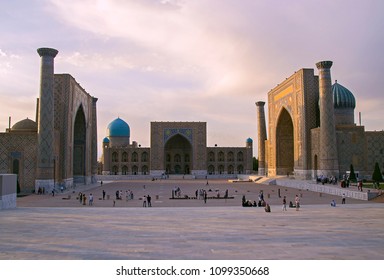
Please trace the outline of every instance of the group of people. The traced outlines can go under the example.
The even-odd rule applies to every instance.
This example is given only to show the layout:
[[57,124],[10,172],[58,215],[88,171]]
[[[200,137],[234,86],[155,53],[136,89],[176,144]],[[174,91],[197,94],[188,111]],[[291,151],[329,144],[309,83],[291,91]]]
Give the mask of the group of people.
[[151,196],[149,195],[145,195],[143,198],[143,207],[149,207],[153,206],[151,204]]
[[[127,190],[126,189],[125,194],[126,201],[131,200],[135,199],[134,198],[134,195],[132,190]],[[121,190],[117,190],[115,194],[116,200],[122,200],[123,198],[123,191]],[[104,190],[103,192],[103,200],[104,198]]]
[[316,177],[316,182],[318,183],[322,183],[324,185],[326,183],[335,184],[333,185],[337,184],[337,180],[338,181],[336,177],[334,176],[330,176],[329,178],[323,175]]
[[[87,205],[87,197],[85,193],[80,192],[78,195],[78,197],[80,204],[85,205]],[[91,206],[93,205],[93,202],[94,198],[91,192],[88,197],[88,205]]]
[[[300,198],[297,194],[295,197],[295,203],[294,205],[292,201],[289,202],[289,208],[296,208],[296,211],[298,211],[300,207]],[[287,211],[287,206],[286,208],[287,203],[286,196],[284,196],[283,199],[282,211]]]

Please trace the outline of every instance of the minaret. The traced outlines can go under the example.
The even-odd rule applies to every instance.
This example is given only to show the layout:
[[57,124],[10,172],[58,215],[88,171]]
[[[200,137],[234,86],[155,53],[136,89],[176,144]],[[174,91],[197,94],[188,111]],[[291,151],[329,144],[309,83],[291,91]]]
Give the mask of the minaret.
[[260,101],[255,103],[257,107],[257,112],[258,134],[258,175],[263,176],[265,176],[267,171],[266,167],[265,156],[265,140],[267,140],[266,128],[266,124],[264,108],[265,102]]
[[315,64],[319,71],[319,89],[320,123],[320,144],[319,167],[319,175],[323,175],[328,177],[333,176],[339,177],[338,157],[335,126],[334,111],[332,88],[332,83],[330,69],[332,65],[332,61],[322,61]]
[[35,187],[35,192],[40,188],[38,187],[44,188],[46,192],[51,192],[54,187],[54,171],[55,167],[54,142],[54,59],[58,52],[57,50],[50,48],[39,48],[37,51],[41,58],[41,65],[40,88],[38,115],[38,144],[37,165]]
[[92,145],[91,156],[92,160],[91,181],[93,183],[97,183],[97,181],[96,177],[98,169],[97,162],[97,111],[96,104],[98,99],[94,97],[92,99]]

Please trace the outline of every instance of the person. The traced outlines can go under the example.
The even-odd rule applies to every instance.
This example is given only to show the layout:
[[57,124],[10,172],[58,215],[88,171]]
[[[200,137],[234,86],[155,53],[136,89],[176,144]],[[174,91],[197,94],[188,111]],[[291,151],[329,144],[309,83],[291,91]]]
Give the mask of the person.
[[83,194],[83,205],[86,205],[86,199],[87,199],[85,194]]
[[151,207],[151,196],[149,195],[147,195],[147,203],[148,207]]
[[80,192],[79,195],[79,199],[81,205],[82,202],[83,194]]
[[90,193],[89,198],[89,206],[92,206],[93,204],[93,197],[92,193]]
[[148,206],[146,204],[147,199],[145,195],[143,198],[143,207],[144,207]]
[[207,199],[207,193],[208,192],[204,191],[204,203],[206,203]]
[[287,211],[286,206],[286,196],[284,196],[283,199],[283,205],[282,209],[283,211]]
[[[103,201],[105,198],[105,190],[103,190]],[[103,181],[100,182],[103,183]]]
[[269,204],[267,202],[265,205],[265,212],[271,212],[271,209]]
[[335,200],[332,200],[331,202],[331,206],[334,207],[336,207],[336,203]]
[[300,206],[299,203],[300,205],[300,197],[299,199],[298,195],[296,195],[295,200],[296,211],[298,211]]
[[342,204],[345,204],[346,200],[346,196],[344,192],[342,195]]

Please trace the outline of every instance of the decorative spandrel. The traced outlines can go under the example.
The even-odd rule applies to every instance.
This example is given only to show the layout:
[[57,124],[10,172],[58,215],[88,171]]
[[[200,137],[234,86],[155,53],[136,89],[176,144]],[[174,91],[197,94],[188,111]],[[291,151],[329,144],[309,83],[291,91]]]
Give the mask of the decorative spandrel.
[[172,137],[178,134],[182,135],[183,136],[189,140],[192,144],[192,129],[188,128],[165,128],[164,131],[164,143],[165,143]]

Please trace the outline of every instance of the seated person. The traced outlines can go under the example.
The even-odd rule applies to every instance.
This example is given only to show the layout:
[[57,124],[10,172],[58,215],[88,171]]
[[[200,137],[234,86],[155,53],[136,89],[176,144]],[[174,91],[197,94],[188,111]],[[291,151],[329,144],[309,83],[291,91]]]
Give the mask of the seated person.
[[269,204],[267,202],[265,205],[265,212],[271,212],[271,209]]
[[331,202],[331,206],[334,207],[336,207],[336,203],[335,200],[332,200]]

